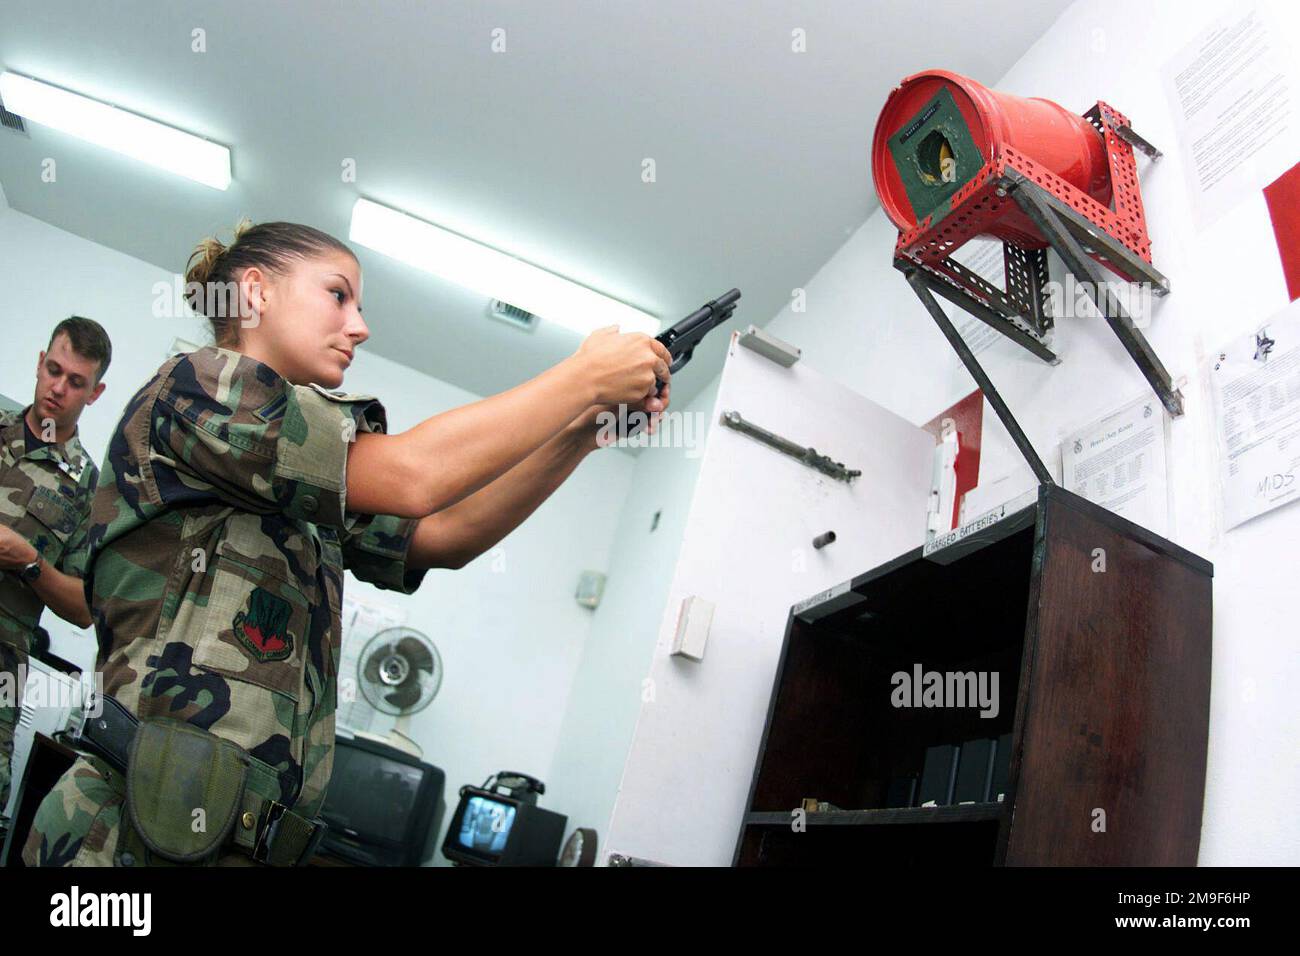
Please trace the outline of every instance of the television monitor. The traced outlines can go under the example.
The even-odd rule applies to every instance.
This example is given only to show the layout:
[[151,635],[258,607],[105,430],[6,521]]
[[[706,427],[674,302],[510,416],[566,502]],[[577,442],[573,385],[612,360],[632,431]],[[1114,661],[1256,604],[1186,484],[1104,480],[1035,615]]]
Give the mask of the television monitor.
[[445,811],[443,771],[410,754],[369,738],[338,736],[331,781],[321,813],[330,827],[319,851],[358,866],[417,866],[429,859]]

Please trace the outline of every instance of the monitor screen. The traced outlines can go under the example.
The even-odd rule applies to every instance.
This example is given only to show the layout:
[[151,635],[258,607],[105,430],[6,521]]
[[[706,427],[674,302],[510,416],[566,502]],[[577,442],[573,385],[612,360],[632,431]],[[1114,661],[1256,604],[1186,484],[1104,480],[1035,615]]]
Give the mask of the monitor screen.
[[424,774],[422,768],[405,764],[356,747],[337,746],[332,779],[323,813],[330,825],[359,835],[368,841],[401,842],[407,838],[412,814]]
[[483,796],[473,795],[468,798],[462,815],[458,837],[459,845],[470,851],[496,857],[504,851],[516,814],[516,807],[511,803],[493,800]]

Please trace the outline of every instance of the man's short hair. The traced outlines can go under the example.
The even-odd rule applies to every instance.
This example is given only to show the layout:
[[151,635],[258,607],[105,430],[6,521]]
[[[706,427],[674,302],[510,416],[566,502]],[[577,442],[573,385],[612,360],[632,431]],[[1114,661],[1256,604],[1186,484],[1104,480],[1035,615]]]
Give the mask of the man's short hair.
[[94,384],[101,381],[111,362],[112,348],[109,336],[100,324],[88,318],[77,316],[71,316],[58,323],[52,332],[47,352],[52,347],[57,337],[62,333],[68,335],[72,350],[84,358],[99,362]]

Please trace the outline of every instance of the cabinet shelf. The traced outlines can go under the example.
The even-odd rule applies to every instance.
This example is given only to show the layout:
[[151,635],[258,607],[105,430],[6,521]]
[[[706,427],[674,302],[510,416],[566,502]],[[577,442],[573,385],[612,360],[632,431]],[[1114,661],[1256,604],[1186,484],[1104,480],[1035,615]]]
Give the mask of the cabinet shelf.
[[[1005,808],[1004,803],[994,802],[927,807],[889,808],[808,812],[803,819],[807,826],[845,826],[950,823],[998,819]],[[790,827],[793,820],[792,812],[776,812],[765,811],[746,813],[745,824],[751,826],[773,826]]]
[[[1210,690],[1212,565],[1178,546],[1055,485],[1043,485],[1036,502],[961,542],[926,556],[920,548],[861,575],[818,604],[791,609],[734,859],[737,865],[832,865],[865,861],[901,865],[1196,865],[1206,766]],[[894,694],[901,674],[982,675],[979,706],[948,696],[938,706]],[[858,810],[808,813],[803,831],[791,830],[791,810],[808,798]],[[959,755],[949,776],[930,771],[954,747]],[[905,806],[930,800],[938,779],[940,807]],[[961,804],[963,792],[984,799]]]

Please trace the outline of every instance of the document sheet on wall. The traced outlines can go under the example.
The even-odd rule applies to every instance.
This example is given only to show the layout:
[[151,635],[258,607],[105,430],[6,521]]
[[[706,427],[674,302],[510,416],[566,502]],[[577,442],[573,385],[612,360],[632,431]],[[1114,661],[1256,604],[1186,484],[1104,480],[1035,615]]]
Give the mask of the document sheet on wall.
[[1063,484],[1068,489],[1162,536],[1170,535],[1168,497],[1166,418],[1163,407],[1155,396],[1145,396],[1067,436],[1062,445]]
[[[952,258],[986,280],[997,289],[1003,288],[1005,281],[1005,262],[1002,242],[989,239],[974,239],[956,253]],[[972,353],[977,356],[1003,337],[998,331],[970,314],[954,306],[949,306],[948,314]],[[962,377],[963,384],[970,379]]]
[[1220,457],[1220,478],[1225,529],[1234,527],[1300,496],[1300,356],[1300,301],[1294,302],[1263,327],[1226,345],[1214,358],[1209,373],[1214,400]]
[[1276,29],[1269,11],[1258,4],[1246,4],[1213,22],[1164,67],[1163,80],[1174,118],[1188,187],[1199,227],[1204,228],[1252,192],[1260,191],[1294,163],[1300,150],[1300,136],[1295,99],[1294,55]]

